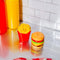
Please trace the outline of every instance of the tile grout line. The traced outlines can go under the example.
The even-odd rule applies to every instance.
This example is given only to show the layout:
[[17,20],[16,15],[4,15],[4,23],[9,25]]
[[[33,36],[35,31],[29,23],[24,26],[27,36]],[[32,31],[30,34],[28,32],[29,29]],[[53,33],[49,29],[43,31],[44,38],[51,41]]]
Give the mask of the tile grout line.
[[[33,23],[31,22],[27,22],[29,23],[37,25],[48,29],[55,31],[60,32],[60,30],[57,30],[55,27],[54,29],[52,28],[45,27],[40,25],[40,24]],[[25,20],[24,22],[26,22]]]
[[50,21],[51,13],[49,13],[49,23]]

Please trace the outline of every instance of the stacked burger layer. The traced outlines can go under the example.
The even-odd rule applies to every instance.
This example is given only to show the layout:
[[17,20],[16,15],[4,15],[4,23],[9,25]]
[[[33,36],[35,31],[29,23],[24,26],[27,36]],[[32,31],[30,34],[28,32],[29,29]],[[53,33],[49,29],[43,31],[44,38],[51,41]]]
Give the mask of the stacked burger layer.
[[33,34],[32,32],[31,41],[31,52],[34,56],[34,54],[39,55],[41,55],[39,54],[43,51],[42,50],[44,43],[44,34],[40,32],[34,32]]

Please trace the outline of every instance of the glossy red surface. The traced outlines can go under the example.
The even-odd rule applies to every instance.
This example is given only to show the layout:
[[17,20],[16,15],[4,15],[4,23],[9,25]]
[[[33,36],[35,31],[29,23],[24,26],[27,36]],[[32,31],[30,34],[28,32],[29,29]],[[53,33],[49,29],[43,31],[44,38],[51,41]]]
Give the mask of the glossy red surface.
[[53,60],[51,58],[47,58],[47,60]]
[[31,59],[34,60],[41,60],[38,58],[33,58],[35,59]]
[[23,34],[18,32],[19,40],[19,42],[28,42],[29,40],[30,35],[31,31],[29,33],[25,34]]
[[6,20],[5,9],[5,5],[4,0],[0,0],[0,34],[2,34],[6,32],[7,30]]
[[17,59],[12,59],[15,60],[28,60],[25,58],[15,58]]

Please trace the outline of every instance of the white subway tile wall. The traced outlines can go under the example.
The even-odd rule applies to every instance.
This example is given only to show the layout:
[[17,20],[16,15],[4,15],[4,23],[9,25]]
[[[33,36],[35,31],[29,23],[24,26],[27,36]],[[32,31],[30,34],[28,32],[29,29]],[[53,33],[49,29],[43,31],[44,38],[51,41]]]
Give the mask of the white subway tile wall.
[[60,24],[58,24],[60,23],[56,24],[56,27],[59,31],[60,29]]
[[60,40],[60,33],[59,32],[55,32],[55,38]]
[[22,0],[23,4],[23,21],[31,22],[31,23],[40,25],[46,27],[58,30],[60,30],[60,0]]
[[22,0],[23,4],[23,6],[28,6],[28,0]]
[[43,19],[47,19],[48,21],[49,17],[49,13],[47,12],[42,11],[38,10],[35,11],[35,16],[38,17],[42,18]]
[[53,3],[58,4],[60,4],[60,0],[53,0]]
[[51,2],[51,0],[41,0],[39,1],[46,2]]
[[52,22],[56,22],[57,18],[57,14],[53,13],[55,14],[50,13],[50,21]]
[[23,14],[27,14],[25,15],[29,16],[27,15],[34,16],[34,9],[29,8],[25,7],[23,7]]
[[40,18],[29,16],[23,14],[23,19],[24,21],[28,21],[28,22],[40,25]]

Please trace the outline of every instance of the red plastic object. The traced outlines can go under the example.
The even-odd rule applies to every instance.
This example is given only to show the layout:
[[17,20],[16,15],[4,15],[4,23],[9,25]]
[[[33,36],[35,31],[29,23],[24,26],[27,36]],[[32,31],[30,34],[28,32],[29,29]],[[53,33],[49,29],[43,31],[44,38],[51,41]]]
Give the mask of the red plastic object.
[[7,30],[6,20],[5,9],[5,5],[4,0],[0,0],[0,34],[2,34],[6,32]]
[[25,34],[21,33],[17,31],[18,33],[19,38],[19,42],[28,42],[29,40],[29,38],[31,31],[29,33]]
[[17,59],[12,59],[15,60],[28,60],[25,58],[15,58]]
[[47,60],[53,60],[51,58],[47,58]]
[[41,60],[38,58],[33,58],[35,59],[31,59],[34,60]]

